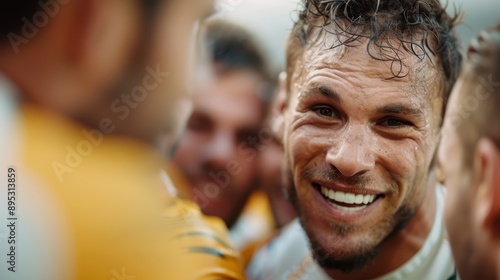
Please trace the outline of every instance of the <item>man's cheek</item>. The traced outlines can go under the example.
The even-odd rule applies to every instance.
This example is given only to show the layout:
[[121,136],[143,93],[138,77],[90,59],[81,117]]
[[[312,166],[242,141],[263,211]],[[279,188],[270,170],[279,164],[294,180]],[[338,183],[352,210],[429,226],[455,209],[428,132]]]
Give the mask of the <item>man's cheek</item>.
[[447,190],[445,200],[445,221],[447,226],[451,226],[451,222],[453,219],[454,215],[458,214],[457,213],[457,207],[456,209],[457,200],[456,191],[447,186]]
[[291,143],[290,150],[291,153],[293,157],[293,159],[302,159],[306,157],[312,153],[313,151],[311,143],[312,143],[312,140],[310,135],[306,136],[305,135],[304,133],[293,133],[290,138],[289,143]]
[[[256,178],[256,167],[254,163],[255,162],[247,163],[243,160],[238,161],[231,161],[226,167],[226,171],[233,179],[235,187],[242,188],[244,192],[247,189],[249,185],[253,184],[254,178]],[[237,163],[242,161],[242,164]]]

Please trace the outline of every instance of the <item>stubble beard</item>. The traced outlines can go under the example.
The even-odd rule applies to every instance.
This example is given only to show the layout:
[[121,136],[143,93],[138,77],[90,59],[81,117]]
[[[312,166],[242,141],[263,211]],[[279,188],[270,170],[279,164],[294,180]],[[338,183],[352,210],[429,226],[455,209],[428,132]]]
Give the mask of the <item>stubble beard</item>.
[[[346,273],[356,270],[360,270],[367,266],[378,254],[381,246],[386,239],[403,229],[414,216],[418,207],[410,208],[406,200],[395,214],[384,219],[377,228],[368,233],[369,238],[365,238],[364,242],[355,244],[350,248],[344,252],[331,252],[327,245],[323,244],[312,229],[313,227],[308,224],[308,220],[301,206],[296,189],[291,169],[288,167],[290,162],[286,162],[284,169],[287,184],[286,191],[289,200],[298,214],[299,220],[303,228],[307,235],[311,252],[315,260],[323,269],[336,270]],[[333,235],[329,242],[330,244],[335,242],[335,239],[347,238],[352,233],[356,231],[356,227],[352,225],[342,224],[331,222],[329,226]]]

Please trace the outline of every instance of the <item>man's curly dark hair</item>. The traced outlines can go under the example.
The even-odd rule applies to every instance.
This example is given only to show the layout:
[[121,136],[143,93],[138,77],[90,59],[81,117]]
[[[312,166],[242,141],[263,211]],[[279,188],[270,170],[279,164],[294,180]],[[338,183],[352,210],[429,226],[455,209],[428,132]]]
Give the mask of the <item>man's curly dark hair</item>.
[[302,0],[298,19],[295,23],[287,43],[287,57],[288,91],[290,91],[290,81],[303,52],[312,43],[317,42],[325,33],[335,36],[333,43],[329,40],[326,48],[335,48],[341,46],[353,47],[357,45],[362,39],[368,39],[367,52],[374,59],[389,62],[394,78],[400,78],[408,75],[408,68],[404,63],[401,57],[403,50],[423,61],[430,53],[438,57],[438,62],[442,70],[444,80],[443,103],[446,104],[451,89],[459,74],[462,57],[459,48],[459,43],[453,28],[460,22],[460,13],[450,16],[438,0]]

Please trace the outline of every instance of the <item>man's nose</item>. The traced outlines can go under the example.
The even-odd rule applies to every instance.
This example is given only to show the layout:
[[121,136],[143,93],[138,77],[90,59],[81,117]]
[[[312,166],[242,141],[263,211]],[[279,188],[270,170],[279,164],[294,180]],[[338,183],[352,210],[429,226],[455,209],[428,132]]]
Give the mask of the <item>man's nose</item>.
[[234,138],[233,133],[227,130],[217,130],[214,134],[209,144],[206,148],[206,160],[214,166],[218,168],[225,168],[226,164],[231,160],[235,160],[236,150],[236,144]]
[[326,155],[326,162],[335,167],[344,177],[351,177],[365,173],[375,167],[375,157],[374,148],[375,142],[373,136],[371,136],[369,128],[366,128],[361,125],[350,125],[343,131],[343,135],[337,138],[328,151]]

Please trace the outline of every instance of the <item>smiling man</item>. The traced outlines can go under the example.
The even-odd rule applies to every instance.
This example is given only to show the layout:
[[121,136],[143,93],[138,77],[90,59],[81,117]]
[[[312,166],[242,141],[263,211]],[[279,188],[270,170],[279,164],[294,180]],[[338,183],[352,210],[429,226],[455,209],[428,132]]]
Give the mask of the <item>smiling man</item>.
[[500,23],[482,32],[469,48],[461,77],[454,88],[450,101],[444,126],[442,144],[439,151],[440,164],[444,173],[448,192],[446,204],[446,222],[460,279],[500,279],[500,252],[499,248],[500,232],[500,133],[498,122],[500,117],[498,109],[500,102]]
[[436,180],[434,160],[446,101],[457,75],[461,58],[457,48],[457,41],[452,31],[456,20],[448,15],[438,1],[367,1],[303,1],[303,8],[289,38],[287,48],[287,77],[284,102],[279,105],[282,113],[282,139],[285,151],[285,177],[288,181],[288,194],[299,215],[299,221],[292,225],[279,237],[257,255],[248,271],[253,278],[333,279],[447,279],[454,275],[454,267],[442,220],[444,195]]

